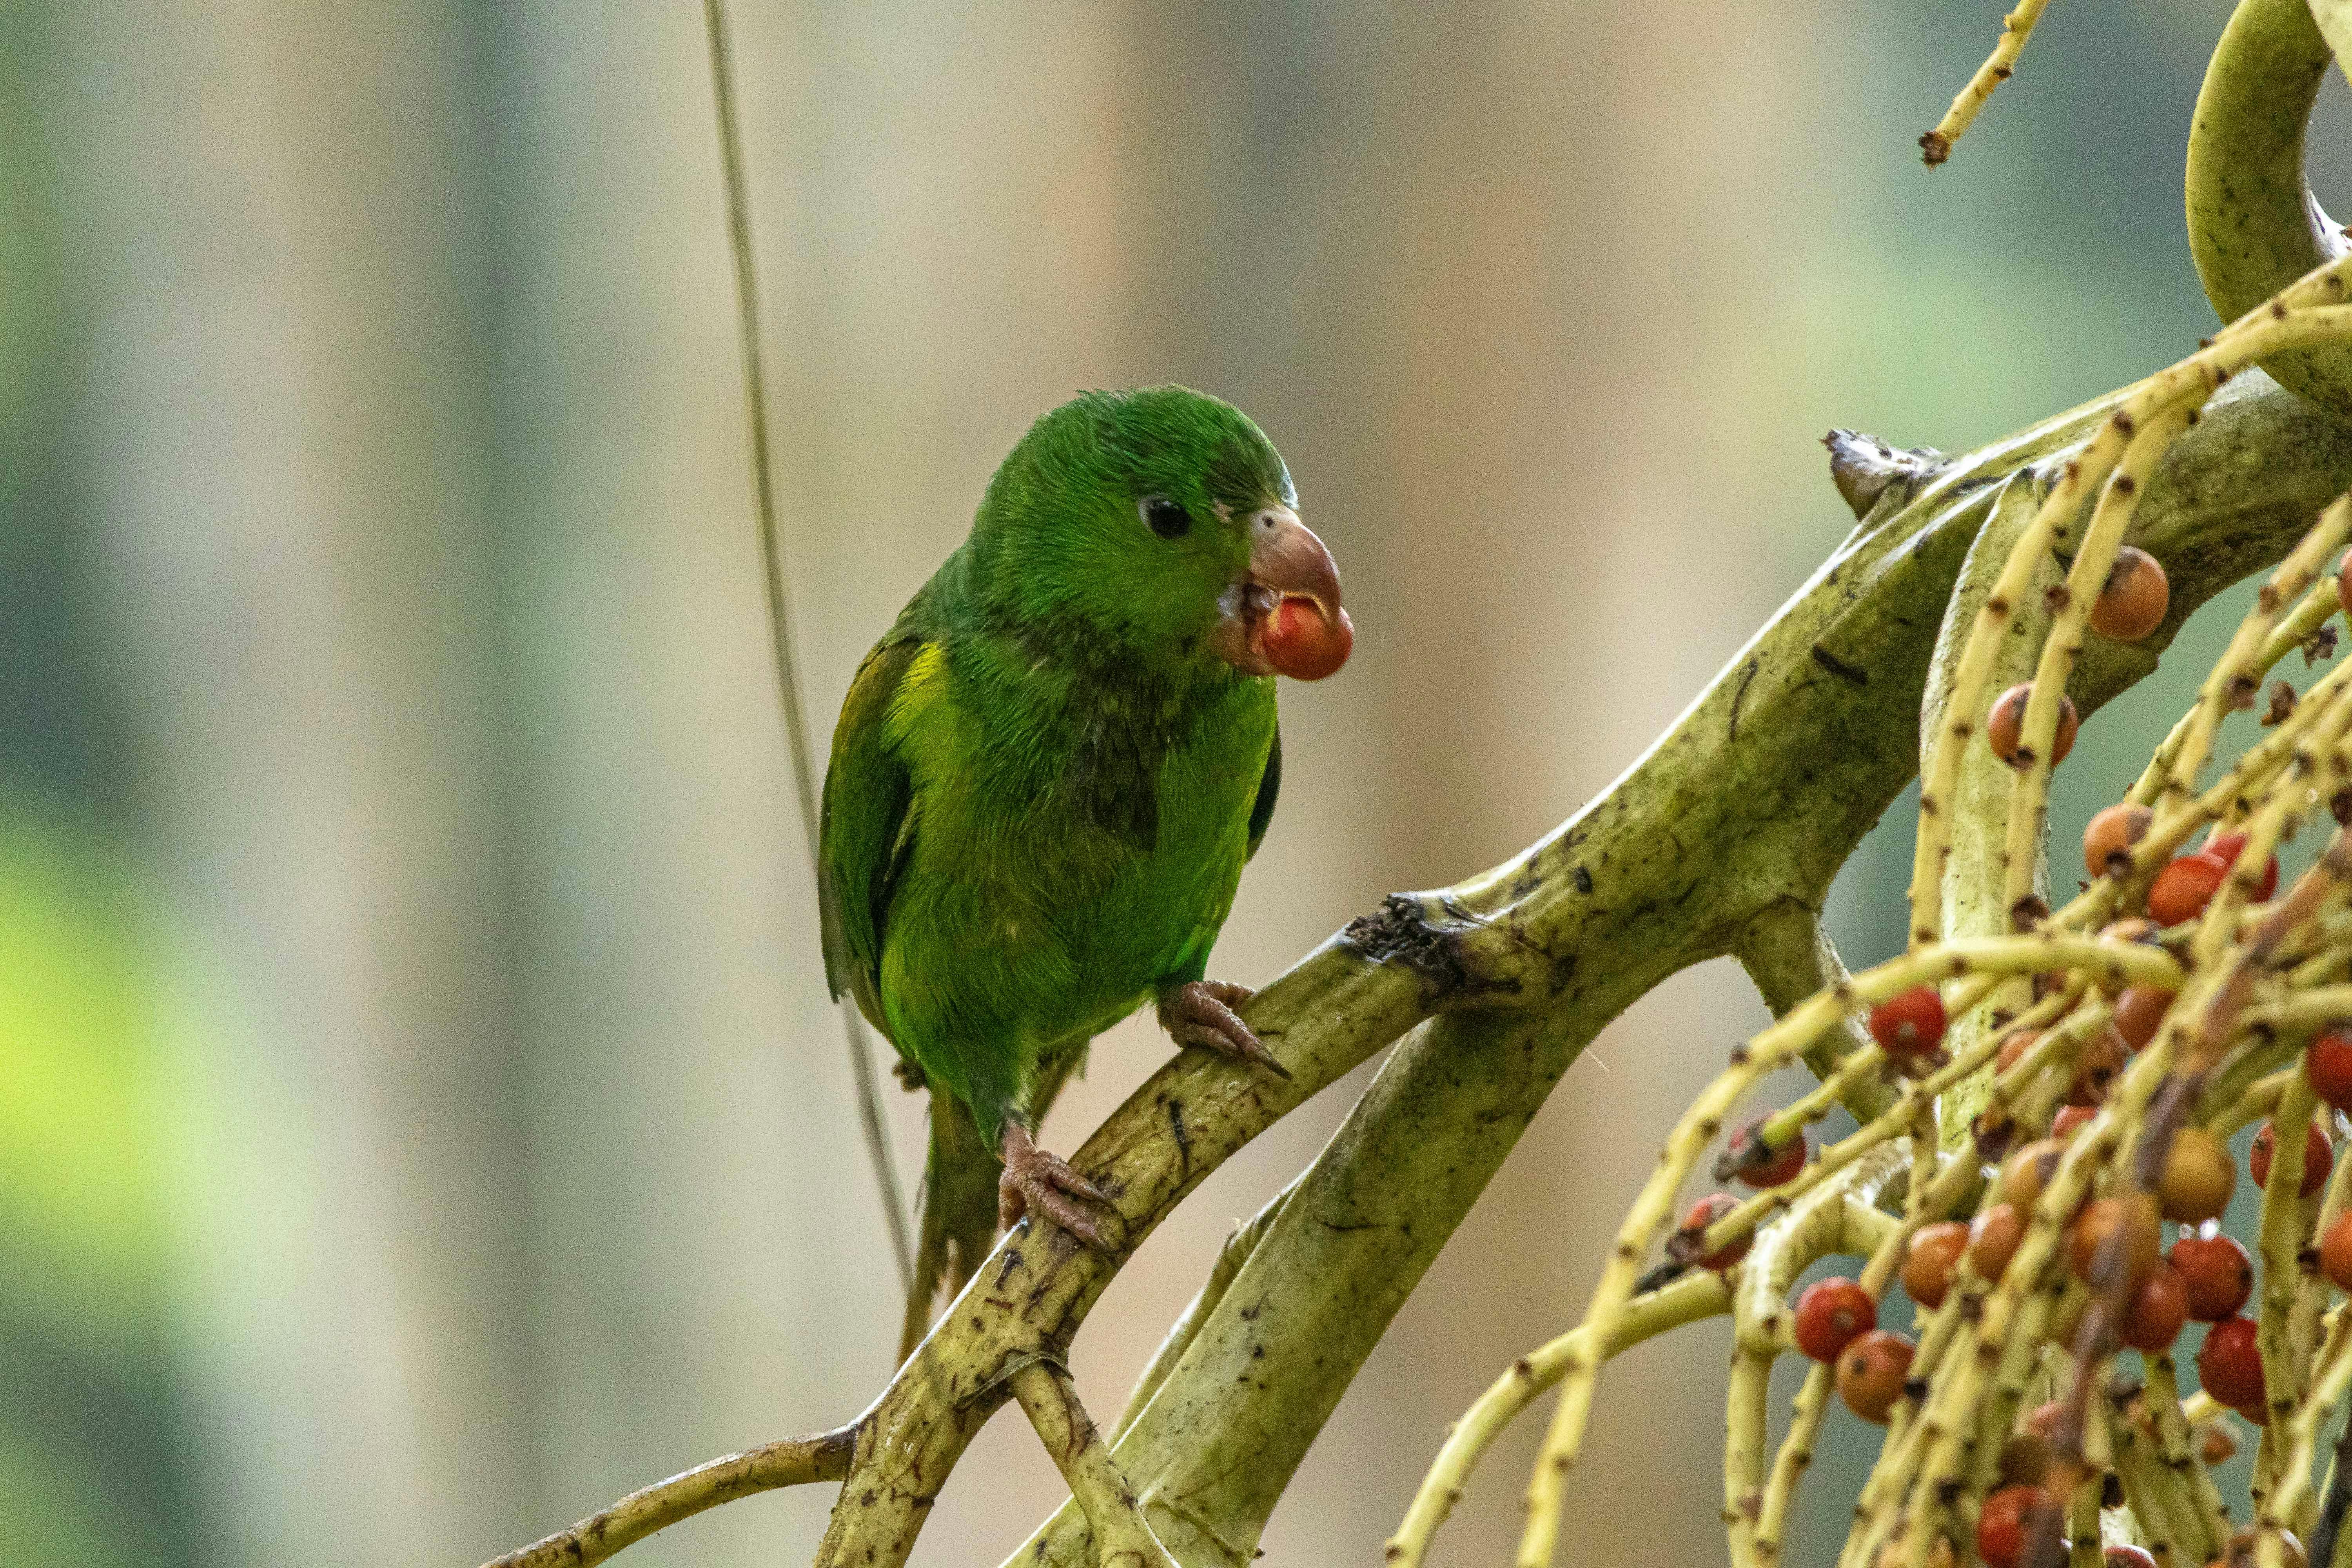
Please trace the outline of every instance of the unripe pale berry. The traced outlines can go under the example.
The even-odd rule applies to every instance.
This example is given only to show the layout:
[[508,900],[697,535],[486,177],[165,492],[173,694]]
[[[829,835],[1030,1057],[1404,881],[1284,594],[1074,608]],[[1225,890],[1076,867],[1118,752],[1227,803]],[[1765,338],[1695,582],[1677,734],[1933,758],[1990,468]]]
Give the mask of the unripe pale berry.
[[2235,1188],[2236,1164],[2221,1138],[2200,1126],[2181,1127],[2171,1140],[2156,1188],[2164,1218],[2189,1226],[2222,1215]]

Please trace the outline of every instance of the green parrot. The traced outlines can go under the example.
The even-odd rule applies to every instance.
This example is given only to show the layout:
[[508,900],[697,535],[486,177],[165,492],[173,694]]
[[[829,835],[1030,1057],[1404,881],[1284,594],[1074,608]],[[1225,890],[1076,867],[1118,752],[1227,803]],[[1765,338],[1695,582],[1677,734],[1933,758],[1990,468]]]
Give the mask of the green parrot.
[[1208,954],[1274,808],[1281,774],[1274,674],[1319,679],[1343,663],[1352,639],[1332,556],[1298,518],[1289,472],[1257,425],[1224,401],[1179,386],[1086,394],[1038,418],[992,477],[969,536],[908,604],[856,671],[837,725],[823,798],[820,889],[824,957],[834,995],[848,993],[932,1093],[921,1237],[902,1353],[920,1339],[942,1282],[958,1289],[992,1244],[996,1226],[1041,1215],[1090,1247],[1108,1247],[1097,1188],[1033,1141],[1031,1130],[1090,1037],[1150,999],[1175,1043],[1223,1051],[1288,1076],[1234,1010],[1251,993],[1203,978]]

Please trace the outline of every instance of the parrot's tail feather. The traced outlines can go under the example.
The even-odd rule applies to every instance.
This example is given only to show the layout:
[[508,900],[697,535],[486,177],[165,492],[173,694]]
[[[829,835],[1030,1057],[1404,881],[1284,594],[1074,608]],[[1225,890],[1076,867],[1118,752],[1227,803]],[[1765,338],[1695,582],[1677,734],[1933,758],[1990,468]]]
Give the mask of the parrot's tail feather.
[[999,1156],[983,1142],[971,1115],[954,1096],[935,1088],[930,1105],[930,1128],[913,1286],[907,1302],[899,1353],[901,1364],[920,1342],[931,1323],[935,1305],[958,1294],[993,1245],[998,1215]]

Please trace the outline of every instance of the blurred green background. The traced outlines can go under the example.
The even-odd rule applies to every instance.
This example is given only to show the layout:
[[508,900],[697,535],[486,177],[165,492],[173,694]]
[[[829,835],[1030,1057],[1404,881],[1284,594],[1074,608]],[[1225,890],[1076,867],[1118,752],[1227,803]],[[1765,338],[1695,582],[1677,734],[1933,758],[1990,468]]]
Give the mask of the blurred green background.
[[[886,1374],[897,1310],[828,1005],[768,671],[702,26],[696,5],[0,3],[0,1552],[10,1564],[471,1564],[716,1452],[847,1418]],[[1509,854],[1614,777],[1848,528],[1816,440],[1832,424],[1957,449],[2168,363],[2211,326],[2180,235],[2180,149],[2222,0],[2061,5],[1952,164],[1930,176],[1912,146],[1995,37],[1995,5],[739,5],[737,26],[786,523],[813,709],[829,721],[859,654],[961,532],[989,470],[1030,418],[1078,388],[1180,379],[1235,399],[1274,435],[1347,575],[1360,649],[1344,679],[1286,692],[1286,802],[1219,950],[1218,973],[1259,983],[1388,889],[1444,883]],[[1580,1063],[1343,1404],[1265,1539],[1278,1563],[1371,1563],[1448,1420],[1509,1358],[1572,1319],[1662,1128],[1761,1013],[1735,971],[1711,964],[1648,998]],[[1567,1532],[1581,1562],[1669,1565],[1717,1555],[1720,1325],[1646,1346],[1611,1372]],[[1118,1280],[1076,1346],[1081,1389],[1113,1410],[1225,1231],[1311,1154],[1346,1106],[1329,1093],[1218,1173]],[[993,1563],[1060,1495],[1045,1458],[1011,1419],[992,1425],[942,1498],[919,1561]],[[2062,839],[2132,773],[2224,632],[2209,614],[2158,677],[2090,723],[2058,805]],[[711,1565],[804,1560],[828,1500],[815,1489],[729,1506],[631,1552],[632,1563]],[[1909,826],[1899,808],[1841,883],[1835,922],[1856,963],[1897,947]],[[1443,1541],[1446,1562],[1492,1561],[1514,1529],[1532,1429],[1500,1448]],[[1099,1047],[1046,1141],[1071,1144],[1165,1052],[1134,1023]],[[1862,1434],[1837,1415],[1811,1528],[1833,1532]],[[919,1106],[890,1091],[898,1156],[912,1179]]]

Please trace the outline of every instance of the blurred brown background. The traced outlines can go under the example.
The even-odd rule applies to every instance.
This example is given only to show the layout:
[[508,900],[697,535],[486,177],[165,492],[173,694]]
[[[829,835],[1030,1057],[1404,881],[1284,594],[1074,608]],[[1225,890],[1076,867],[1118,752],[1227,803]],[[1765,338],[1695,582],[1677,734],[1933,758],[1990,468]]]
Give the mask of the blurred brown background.
[[[884,1379],[898,1310],[823,975],[767,661],[702,21],[697,5],[0,3],[0,1532],[17,1564],[471,1564],[711,1454],[850,1416]],[[1504,858],[1604,786],[1846,531],[1816,439],[1832,423],[1948,447],[1979,441],[2171,360],[2210,325],[2179,232],[2179,147],[2221,0],[2061,6],[1951,167],[1928,176],[1911,145],[1995,37],[1995,5],[735,5],[789,552],[812,704],[826,730],[857,657],[963,530],[989,471],[1032,416],[1079,388],[1177,379],[1234,399],[1274,436],[1346,574],[1360,649],[1342,679],[1285,691],[1286,799],[1219,949],[1217,973],[1260,983],[1386,890],[1445,882]],[[1318,1446],[1265,1542],[1276,1563],[1372,1563],[1448,1421],[1512,1355],[1571,1321],[1660,1131],[1761,1012],[1733,970],[1685,974],[1601,1037],[1424,1284]],[[1593,1457],[1571,1486],[1569,1562],[1666,1565],[1717,1558],[1722,1330],[1704,1327],[1636,1352],[1604,1379]],[[1076,1345],[1081,1388],[1108,1416],[1225,1233],[1318,1147],[1361,1078],[1323,1097],[1213,1178],[1118,1281]],[[992,1425],[945,1493],[918,1561],[992,1563],[1061,1496],[1046,1458],[1013,1417]],[[729,1506],[632,1551],[630,1563],[709,1565],[804,1561],[830,1499],[817,1488]],[[1908,835],[1900,814],[1848,871],[1837,921],[1857,963],[1892,948]],[[1441,1543],[1447,1563],[1499,1560],[1539,1420],[1504,1444]],[[1135,1023],[1103,1042],[1047,1133],[1068,1148],[1165,1054]],[[2138,693],[2086,731],[2084,799],[2123,770],[2169,700]],[[1835,1528],[1850,1452],[1816,1477],[1816,1527]],[[892,1089],[890,1113],[910,1182],[920,1108]]]

